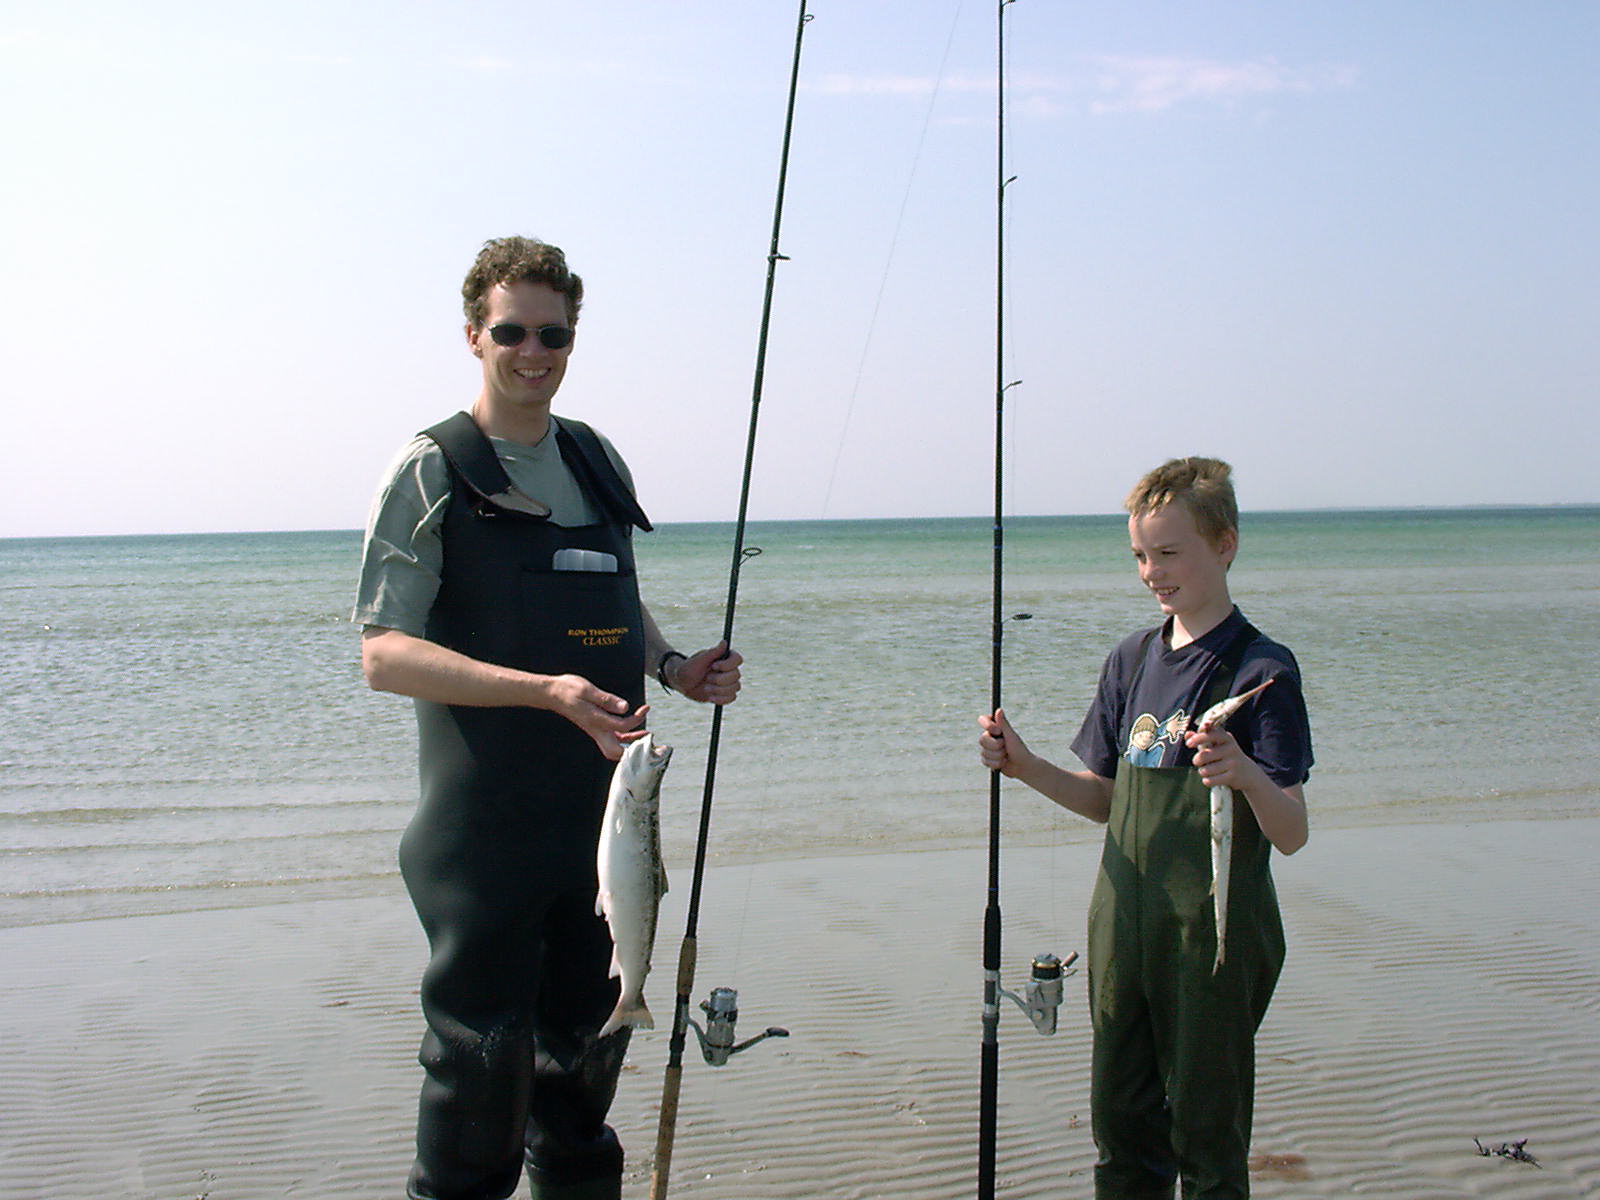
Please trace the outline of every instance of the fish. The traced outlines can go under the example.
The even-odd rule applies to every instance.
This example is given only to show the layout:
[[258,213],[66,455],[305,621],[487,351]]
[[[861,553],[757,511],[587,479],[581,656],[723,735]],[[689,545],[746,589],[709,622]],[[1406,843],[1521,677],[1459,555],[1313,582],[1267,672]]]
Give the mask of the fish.
[[[1215,786],[1209,790],[1212,890],[1216,931],[1216,955],[1212,975],[1217,974],[1224,961],[1228,898],[1231,870],[1234,809],[1232,791],[1228,786]],[[1200,732],[1218,730],[1250,700],[1272,683],[1272,678],[1239,695],[1226,699],[1207,709],[1197,724]]]
[[619,1001],[597,1035],[602,1038],[622,1028],[655,1028],[643,994],[655,938],[660,898],[667,890],[667,878],[660,851],[659,791],[673,749],[649,734],[628,744],[612,776],[596,857],[598,887],[596,914],[605,918],[614,943],[609,978],[621,978]]

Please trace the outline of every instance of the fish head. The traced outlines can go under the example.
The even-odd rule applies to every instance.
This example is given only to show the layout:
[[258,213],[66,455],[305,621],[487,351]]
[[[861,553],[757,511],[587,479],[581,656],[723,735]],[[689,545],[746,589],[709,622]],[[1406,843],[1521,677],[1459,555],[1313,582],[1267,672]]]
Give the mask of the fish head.
[[1273,676],[1261,684],[1239,695],[1225,699],[1207,710],[1202,716],[1198,726],[1201,730],[1220,728],[1252,698],[1261,692],[1273,682]]
[[650,743],[649,756],[656,765],[658,770],[664,770],[669,762],[674,750],[671,746],[656,740],[653,735],[648,735],[644,740]]
[[654,734],[646,732],[645,736],[629,743],[616,770],[616,780],[634,797],[653,797],[659,789],[660,782],[672,755],[672,747],[656,740]]

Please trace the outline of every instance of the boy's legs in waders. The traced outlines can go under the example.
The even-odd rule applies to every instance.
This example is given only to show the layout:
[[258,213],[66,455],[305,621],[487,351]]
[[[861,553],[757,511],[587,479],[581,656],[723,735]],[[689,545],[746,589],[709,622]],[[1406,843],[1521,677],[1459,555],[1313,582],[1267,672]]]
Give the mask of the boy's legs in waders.
[[1208,792],[1193,770],[1119,766],[1105,851],[1090,918],[1090,993],[1095,1039],[1091,1096],[1097,1145],[1096,1194],[1101,1200],[1167,1200],[1181,1177],[1185,1200],[1235,1200],[1249,1195],[1247,1163],[1254,1090],[1254,1037],[1283,960],[1283,941],[1266,858],[1267,847],[1245,806],[1236,805],[1235,845],[1230,889],[1228,957],[1214,976],[1215,920],[1212,908]]

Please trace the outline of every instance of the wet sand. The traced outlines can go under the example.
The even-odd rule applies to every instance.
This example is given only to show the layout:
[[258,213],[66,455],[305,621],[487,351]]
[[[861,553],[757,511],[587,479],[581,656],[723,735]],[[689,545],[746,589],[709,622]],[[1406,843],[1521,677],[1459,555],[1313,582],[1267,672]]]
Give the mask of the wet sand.
[[[1600,818],[1318,829],[1301,855],[1274,860],[1291,953],[1259,1041],[1255,1196],[1600,1198]],[[415,991],[426,948],[397,879],[388,895],[0,930],[7,1049],[0,1057],[0,1195],[58,1200],[265,1200],[280,1197],[362,1200],[402,1196],[410,1156],[421,1020]],[[670,1193],[709,1200],[815,1196],[920,1200],[974,1195],[985,853],[972,847],[919,853],[783,860],[711,869],[702,906],[696,1002],[717,984],[740,989],[740,1036],[777,1024],[791,1029],[717,1069],[687,1060]],[[1009,1005],[1001,1027],[1000,1196],[1091,1196],[1087,1014],[1082,975],[1068,980],[1057,1035],[1044,1039]],[[1007,847],[1002,883],[1006,986],[1020,988],[1033,952],[1079,950],[1099,847],[1076,843]],[[625,1195],[646,1196],[689,873],[680,867],[667,897],[648,995],[661,1028],[636,1036],[613,1119],[630,1154]],[[1477,1153],[1474,1137],[1490,1148],[1524,1139],[1540,1166]]]

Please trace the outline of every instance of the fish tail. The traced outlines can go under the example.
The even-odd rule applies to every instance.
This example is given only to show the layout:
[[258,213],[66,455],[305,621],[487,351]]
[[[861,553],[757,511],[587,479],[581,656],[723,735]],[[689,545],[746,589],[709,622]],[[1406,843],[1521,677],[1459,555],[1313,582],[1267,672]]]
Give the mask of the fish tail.
[[625,1026],[636,1029],[655,1029],[654,1019],[642,997],[634,1000],[624,997],[619,1000],[615,1009],[599,1031],[597,1037],[605,1037]]

